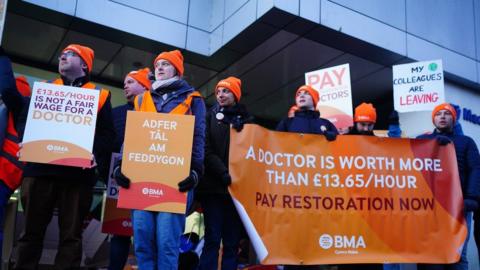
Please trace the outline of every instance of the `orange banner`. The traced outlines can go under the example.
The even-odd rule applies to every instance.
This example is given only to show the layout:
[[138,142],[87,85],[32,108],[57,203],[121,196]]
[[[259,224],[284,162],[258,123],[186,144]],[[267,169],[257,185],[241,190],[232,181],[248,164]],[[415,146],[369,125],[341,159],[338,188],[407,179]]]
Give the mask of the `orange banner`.
[[128,111],[122,162],[122,172],[132,181],[129,189],[120,189],[117,207],[154,211],[178,213],[186,213],[186,193],[179,192],[177,184],[188,176],[190,172],[191,155],[193,138],[194,116],[144,112],[138,112]]
[[439,146],[435,141],[423,140],[383,138],[362,136],[338,136],[335,142],[327,142],[323,136],[270,131],[255,125],[246,125],[242,132],[231,131],[230,150],[230,171],[233,181],[230,190],[236,206],[262,264],[299,264],[386,263],[452,263],[458,261],[467,232],[463,215],[463,201],[454,149],[453,145]]

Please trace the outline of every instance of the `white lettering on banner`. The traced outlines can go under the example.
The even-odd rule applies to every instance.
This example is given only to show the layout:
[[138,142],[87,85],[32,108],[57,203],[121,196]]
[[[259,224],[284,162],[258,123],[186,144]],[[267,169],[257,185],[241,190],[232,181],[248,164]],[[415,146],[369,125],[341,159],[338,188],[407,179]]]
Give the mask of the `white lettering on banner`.
[[393,158],[380,157],[366,156],[340,156],[340,164],[342,169],[348,168],[365,169],[374,170],[378,168],[380,170],[395,170],[394,162]]
[[399,160],[400,164],[399,169],[401,170],[405,170],[409,171],[413,169],[413,170],[418,171],[423,171],[421,170],[439,172],[443,171],[441,167],[441,160],[439,159],[431,159],[427,158],[423,159],[419,158],[410,159],[406,159],[400,158]]
[[363,236],[359,235],[360,236],[334,235],[332,236],[328,234],[322,234],[319,239],[319,244],[321,248],[326,249],[334,248],[341,249],[347,249],[352,248],[350,249],[366,248],[366,244],[364,239]]
[[[280,152],[274,152],[249,146],[244,159],[248,161],[265,164],[266,181],[270,184],[278,185],[305,186],[313,185],[315,187],[340,188],[367,188],[371,186],[376,188],[387,189],[417,189],[417,178],[412,172],[443,172],[442,160],[429,158],[414,158],[375,156],[317,156],[306,153],[299,154]],[[335,168],[346,170],[357,170],[358,172],[342,176],[337,173]],[[298,171],[298,170],[310,168],[319,170],[315,172]],[[290,171],[295,168],[297,171]]]
[[139,153],[130,152],[129,154],[128,152],[128,160],[130,161],[142,163],[155,163],[167,165],[182,166],[183,166],[185,162],[185,158],[183,157],[172,156],[158,155]]
[[269,151],[265,151],[259,147],[257,154],[256,155],[254,149],[252,145],[247,152],[245,159],[252,159],[258,162],[263,163],[270,165],[274,164],[276,166],[296,167],[299,168],[304,167],[311,168],[315,168],[315,164],[316,160],[315,156],[311,155],[306,155],[286,153],[273,153]]

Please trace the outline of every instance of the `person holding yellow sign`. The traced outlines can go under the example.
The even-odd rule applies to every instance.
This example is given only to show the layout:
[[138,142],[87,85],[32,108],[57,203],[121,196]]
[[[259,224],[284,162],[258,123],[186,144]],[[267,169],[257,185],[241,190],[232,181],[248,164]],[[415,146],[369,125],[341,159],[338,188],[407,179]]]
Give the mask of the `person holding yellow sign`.
[[[188,192],[187,209],[191,206],[193,199],[193,190],[197,185],[203,173],[203,168],[205,137],[205,117],[206,109],[202,96],[182,78],[184,72],[183,55],[179,50],[160,53],[154,61],[154,68],[155,80],[152,84],[152,91],[148,91],[136,97],[134,103],[135,111],[153,112],[175,114],[194,115],[195,119],[191,162],[190,167],[190,175],[178,183],[178,189],[182,192]],[[184,230],[185,222],[185,214],[179,214],[164,212],[157,212],[142,210],[133,210],[132,217],[133,221],[134,241],[135,253],[137,258],[139,269],[151,269],[176,270],[178,265],[180,238]],[[121,171],[121,164],[114,169],[113,175],[119,185],[125,188],[130,188],[130,181]]]

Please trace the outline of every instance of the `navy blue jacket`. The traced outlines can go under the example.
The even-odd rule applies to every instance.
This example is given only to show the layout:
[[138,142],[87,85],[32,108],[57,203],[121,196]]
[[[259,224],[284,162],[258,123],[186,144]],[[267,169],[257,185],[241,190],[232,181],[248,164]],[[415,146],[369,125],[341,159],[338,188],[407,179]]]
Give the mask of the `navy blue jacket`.
[[7,56],[3,55],[3,50],[0,53],[0,95],[9,112],[13,113],[15,124],[22,110],[22,106],[27,100],[17,91],[16,84],[10,60]]
[[455,132],[445,133],[441,133],[436,130],[431,134],[426,134],[418,136],[417,138],[424,139],[433,139],[440,135],[445,136],[452,140],[455,148],[459,174],[463,195],[465,199],[480,199],[480,157],[478,149],[473,139],[467,136],[453,133]]
[[290,118],[285,118],[277,125],[276,130],[280,131],[313,134],[323,134],[322,128],[326,131],[332,131],[338,134],[336,127],[328,120],[320,117],[320,113],[318,111],[306,110],[299,110],[301,111],[296,111],[294,117]]
[[126,103],[128,104],[121,105],[116,107],[112,109],[113,123],[115,131],[115,138],[114,142],[113,151],[119,153],[123,144],[125,134],[126,120],[126,116],[128,111],[134,111],[134,106],[130,103]]
[[[196,171],[199,176],[203,175],[203,169],[205,142],[205,123],[206,109],[205,104],[202,98],[194,98],[191,105],[191,111],[193,116],[195,116],[194,133],[192,151],[191,169]],[[193,92],[194,88],[188,84],[185,80],[181,79],[166,87],[162,87],[151,92],[157,111],[161,113],[168,113],[185,100],[189,94]],[[166,93],[166,99],[163,98]]]

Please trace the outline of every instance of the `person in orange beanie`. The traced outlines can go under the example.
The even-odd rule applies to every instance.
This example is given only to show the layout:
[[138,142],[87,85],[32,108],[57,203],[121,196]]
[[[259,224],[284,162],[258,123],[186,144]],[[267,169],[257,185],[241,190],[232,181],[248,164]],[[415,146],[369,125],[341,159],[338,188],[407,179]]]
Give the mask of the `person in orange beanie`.
[[[94,52],[91,48],[77,44],[71,44],[64,48],[58,60],[62,60],[62,57],[77,56],[84,62],[81,65],[82,69],[87,74],[91,73],[93,66]],[[76,71],[76,69],[71,69],[71,64],[67,61],[59,61],[59,71]]]
[[[91,48],[77,44],[70,44],[62,50],[59,56],[58,69],[60,77],[48,82],[60,86],[70,86],[82,88],[86,92],[99,92],[99,104],[95,107],[97,114],[94,138],[92,164],[97,163],[90,168],[85,168],[28,162],[24,166],[21,194],[22,205],[24,209],[25,225],[22,233],[17,243],[17,249],[14,269],[36,269],[41,257],[46,229],[54,212],[58,213],[59,225],[59,236],[58,251],[55,256],[55,269],[79,269],[82,259],[82,236],[84,221],[88,214],[93,196],[93,186],[98,179],[107,179],[109,163],[112,150],[112,142],[115,136],[111,111],[111,96],[108,90],[99,88],[90,81],[90,74],[93,68],[94,52]],[[26,122],[17,124],[20,137],[22,138]],[[22,115],[21,119],[27,119],[28,111],[28,102],[23,111],[27,115]]]
[[229,77],[218,82],[215,89],[216,103],[207,113],[206,122],[205,173],[204,177],[195,190],[196,198],[200,201],[204,213],[205,233],[205,244],[200,259],[199,270],[217,269],[220,244],[223,243],[222,264],[221,269],[230,270],[237,269],[237,254],[240,241],[242,225],[227,188],[232,181],[228,168],[229,143],[230,139],[230,126],[239,133],[243,128],[244,124],[252,122],[252,118],[247,111],[245,106],[239,103],[242,94],[241,85],[241,80],[235,77]]
[[[154,60],[154,72],[155,80],[152,84],[152,89],[134,97],[134,111],[152,112],[194,116],[194,127],[191,159],[189,164],[185,164],[189,171],[188,176],[178,182],[178,191],[186,194],[187,200],[187,210],[191,207],[193,199],[193,190],[197,185],[204,170],[205,138],[205,120],[206,108],[201,94],[191,86],[183,79],[184,67],[182,53],[178,50],[160,53]],[[156,212],[144,210],[132,210],[135,255],[140,269],[178,269],[180,238],[184,231],[185,221],[185,213]],[[139,184],[132,182],[121,171],[121,163],[119,162],[114,169],[113,175],[119,185],[125,189],[135,189]]]
[[[134,101],[135,97],[151,89],[151,81],[149,80],[150,68],[142,68],[144,69],[135,70],[130,72],[125,76],[124,83],[124,96],[126,100],[126,104],[115,107],[112,111],[114,127],[116,135],[114,143],[114,152],[120,153],[124,139],[126,122],[127,111],[134,111]],[[110,243],[110,257],[108,270],[119,270],[123,269],[127,260],[131,243],[131,236],[117,235],[112,235]],[[120,179],[116,181],[122,181]]]
[[349,134],[354,135],[374,135],[373,131],[377,118],[376,110],[374,106],[370,103],[363,103],[355,108],[354,117],[354,125],[352,129]]
[[286,117],[278,124],[276,130],[279,131],[303,133],[316,134],[321,134],[325,136],[327,140],[332,141],[336,139],[338,132],[335,126],[328,120],[320,117],[320,113],[316,109],[319,99],[319,94],[314,88],[308,85],[303,85],[298,88],[295,95],[295,105],[297,109],[294,113],[294,117]]
[[467,250],[472,223],[473,212],[479,209],[480,187],[480,155],[475,141],[470,137],[459,133],[454,127],[457,120],[457,113],[454,107],[448,103],[443,103],[436,106],[432,112],[432,122],[435,128],[431,134],[424,134],[417,137],[419,139],[435,139],[440,146],[444,146],[452,143],[455,149],[458,170],[464,205],[464,215],[467,227],[467,236],[460,255],[460,259],[457,263],[448,265],[425,265],[419,266],[419,269],[468,269]]
[[[293,117],[289,116],[289,115],[281,120],[278,124],[276,128],[277,131],[297,133],[315,134],[322,135],[329,141],[335,141],[338,134],[336,127],[328,120],[320,117],[320,112],[316,108],[319,101],[319,93],[312,87],[308,85],[303,85],[298,88],[295,93],[295,107],[290,107],[295,109]],[[284,270],[292,270],[317,269],[319,266],[289,265],[285,265]]]
[[[374,127],[377,120],[377,116],[375,107],[370,103],[366,103],[364,102],[355,108],[354,113],[354,125],[346,135],[358,135],[375,136],[373,132]],[[343,264],[338,266],[338,270],[349,270],[364,269],[379,270],[383,269],[383,264]]]

